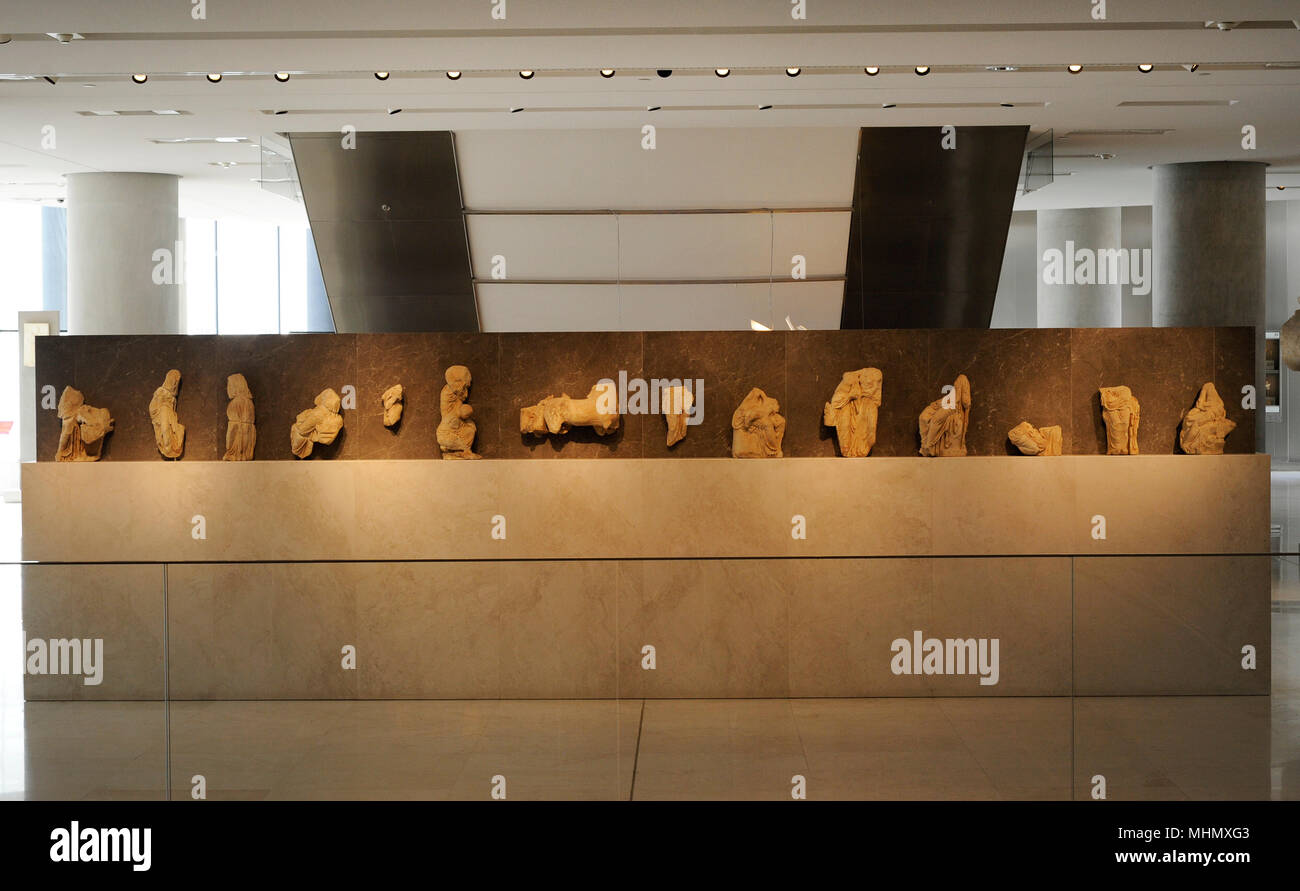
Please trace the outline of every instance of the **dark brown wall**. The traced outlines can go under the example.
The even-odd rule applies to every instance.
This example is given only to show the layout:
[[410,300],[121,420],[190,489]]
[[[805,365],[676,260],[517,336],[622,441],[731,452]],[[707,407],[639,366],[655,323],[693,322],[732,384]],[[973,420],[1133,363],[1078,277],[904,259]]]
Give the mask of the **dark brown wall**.
[[[333,446],[315,449],[314,459],[435,458],[439,395],[446,366],[464,363],[475,377],[469,398],[479,427],[475,449],[488,458],[724,457],[730,454],[730,415],[751,387],[758,386],[779,401],[788,424],[783,449],[788,458],[837,455],[834,431],[821,425],[822,410],[844,371],[874,365],[884,374],[875,456],[917,455],[917,415],[960,372],[971,379],[973,406],[967,445],[972,455],[1014,454],[1005,433],[1021,420],[1062,426],[1067,453],[1105,453],[1097,387],[1128,384],[1142,405],[1139,445],[1145,454],[1175,453],[1180,415],[1193,404],[1203,382],[1214,381],[1238,427],[1226,440],[1229,453],[1254,451],[1254,412],[1241,409],[1241,388],[1254,380],[1252,328],[1135,328],[1131,329],[973,329],[758,332],[604,332],[548,334],[305,334],[301,335],[52,337],[37,339],[37,387],[75,385],[92,405],[110,408],[117,423],[104,448],[104,460],[159,460],[146,407],[154,390],[173,366],[183,372],[178,414],[188,430],[183,460],[218,460],[224,450],[227,373],[243,372],[254,394],[258,423],[257,460],[290,460],[288,426],[322,388],[357,387],[358,409],[344,412],[346,428]],[[562,392],[581,398],[602,376],[616,379],[621,369],[631,377],[704,378],[704,419],[673,449],[666,448],[663,418],[626,415],[618,432],[604,438],[583,427],[561,437],[522,436],[518,431],[519,407]],[[398,430],[383,428],[379,398],[384,389],[399,381],[406,389],[406,408]],[[38,457],[52,461],[60,429],[54,411],[37,410]]]

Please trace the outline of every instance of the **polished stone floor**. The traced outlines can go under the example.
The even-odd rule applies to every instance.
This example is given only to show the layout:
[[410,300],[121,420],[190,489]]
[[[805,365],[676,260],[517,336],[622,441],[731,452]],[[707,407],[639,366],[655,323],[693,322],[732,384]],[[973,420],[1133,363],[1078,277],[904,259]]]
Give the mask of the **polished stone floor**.
[[0,796],[56,800],[166,798],[170,734],[171,797],[189,800],[200,776],[208,799],[488,799],[504,780],[506,798],[516,800],[790,799],[795,777],[803,777],[809,799],[1061,799],[1089,797],[1096,776],[1103,776],[1110,799],[1300,799],[1300,613],[1278,611],[1274,616],[1274,695],[1250,697],[724,700],[171,702],[163,703],[5,702],[0,716]]

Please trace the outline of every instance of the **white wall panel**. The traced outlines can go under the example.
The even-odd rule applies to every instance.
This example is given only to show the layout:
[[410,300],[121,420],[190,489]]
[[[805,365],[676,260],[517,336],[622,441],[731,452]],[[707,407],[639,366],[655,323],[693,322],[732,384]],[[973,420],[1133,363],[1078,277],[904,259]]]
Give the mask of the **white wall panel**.
[[456,137],[464,203],[470,209],[631,209],[850,206],[858,132],[853,128],[676,128],[659,126],[654,150],[641,149],[641,127],[603,130],[458,131]]

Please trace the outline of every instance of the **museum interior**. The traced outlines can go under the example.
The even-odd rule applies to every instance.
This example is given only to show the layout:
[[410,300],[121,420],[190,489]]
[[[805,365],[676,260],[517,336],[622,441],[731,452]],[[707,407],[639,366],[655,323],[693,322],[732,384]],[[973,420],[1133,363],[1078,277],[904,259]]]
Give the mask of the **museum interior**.
[[1293,2],[727,0],[613,4],[602,0],[307,2],[5,0],[0,51],[0,800],[1300,800],[1300,8]]

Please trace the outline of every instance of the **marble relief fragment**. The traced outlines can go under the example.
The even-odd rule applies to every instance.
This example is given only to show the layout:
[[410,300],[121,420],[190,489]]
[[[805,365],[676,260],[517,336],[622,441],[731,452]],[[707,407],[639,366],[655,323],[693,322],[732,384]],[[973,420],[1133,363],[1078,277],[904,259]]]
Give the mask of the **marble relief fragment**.
[[227,411],[228,421],[226,439],[226,450],[223,456],[224,461],[246,461],[253,460],[256,439],[255,412],[253,398],[246,380],[242,374],[236,373],[228,376],[227,383],[227,394],[229,401]]
[[385,427],[393,427],[401,420],[404,404],[404,388],[399,382],[385,390],[381,396],[381,402],[383,409],[383,423]]
[[753,388],[742,401],[733,414],[732,425],[733,434],[732,456],[736,458],[783,458],[782,442],[787,420],[779,414],[779,402],[758,388]]
[[959,457],[967,455],[965,440],[972,401],[969,379],[963,374],[959,374],[953,384],[951,390],[925,408],[919,417],[920,455],[930,457]]
[[470,419],[473,409],[467,402],[469,389],[472,383],[472,376],[468,368],[462,365],[453,365],[445,371],[445,384],[440,395],[441,419],[436,432],[437,442],[444,459],[477,459],[482,457],[472,451],[477,428],[475,422]]
[[68,385],[61,395],[57,408],[57,414],[61,421],[60,439],[55,461],[60,462],[79,462],[96,461],[100,459],[105,438],[113,429],[114,422],[108,409],[94,407],[85,403],[83,393]]
[[1138,438],[1138,431],[1140,419],[1140,404],[1127,385],[1116,387],[1103,387],[1099,389],[1102,413],[1107,433],[1107,455],[1139,455]]
[[824,405],[823,425],[835,427],[841,455],[845,457],[867,457],[876,441],[878,412],[882,399],[882,372],[874,366],[844,373],[830,401]]
[[315,397],[314,407],[299,413],[291,428],[290,435],[292,453],[299,459],[311,456],[314,444],[328,445],[333,443],[345,424],[340,412],[342,403],[339,394],[332,389],[328,388]]
[[681,385],[675,386],[662,386],[660,405],[667,424],[667,433],[666,443],[669,448],[686,437],[688,424],[688,417],[694,404],[694,397],[689,388]]
[[1058,456],[1062,454],[1063,442],[1062,430],[1060,426],[1052,426],[1036,428],[1027,421],[1023,421],[1008,432],[1008,438],[1024,455],[1037,456]]
[[608,380],[592,387],[585,399],[575,399],[563,393],[560,397],[548,396],[539,403],[520,409],[520,432],[527,434],[564,434],[573,426],[589,426],[599,435],[606,435],[618,429],[620,422],[617,388],[613,382]]
[[1183,414],[1180,428],[1179,443],[1183,452],[1187,454],[1220,455],[1224,453],[1225,438],[1236,426],[1235,422],[1227,418],[1225,405],[1212,382],[1207,382],[1202,387],[1194,406]]
[[167,372],[162,386],[156,389],[149,404],[149,414],[153,428],[157,447],[164,458],[178,458],[182,455],[184,446],[185,428],[179,421],[177,411],[177,398],[182,375],[176,368]]

